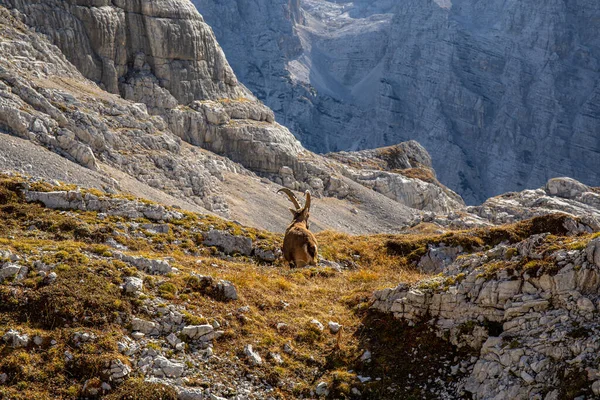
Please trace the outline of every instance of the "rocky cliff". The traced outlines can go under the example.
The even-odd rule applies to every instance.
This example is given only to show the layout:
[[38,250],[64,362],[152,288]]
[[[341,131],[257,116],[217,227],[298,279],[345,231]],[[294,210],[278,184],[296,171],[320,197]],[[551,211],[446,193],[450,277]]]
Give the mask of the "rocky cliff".
[[213,28],[239,78],[275,111],[277,118],[292,130],[308,148],[321,152],[380,147],[411,139],[417,140],[431,153],[441,181],[459,193],[471,204],[504,192],[539,186],[553,176],[568,175],[590,184],[598,184],[599,146],[595,133],[598,129],[598,67],[600,56],[597,34],[600,9],[596,2],[584,1],[521,3],[499,0],[484,5],[460,0],[413,2],[370,1],[338,2],[304,0],[292,2],[277,0],[231,0],[225,3],[208,0],[194,0],[195,4]]
[[[348,177],[343,163],[325,159],[304,149],[288,130],[275,122],[273,112],[254,98],[248,90],[237,82],[210,30],[195,9],[187,1],[171,2],[164,1],[136,3],[57,2],[41,0],[33,2],[2,1],[12,12],[3,14],[2,101],[2,130],[45,147],[83,166],[122,180],[116,170],[162,192],[221,214],[266,227],[264,218],[257,218],[264,201],[276,203],[284,210],[286,205],[275,196],[275,189],[254,174],[269,178],[276,184],[302,191],[309,189],[318,196],[349,198],[360,203],[360,213],[345,212],[354,208],[342,202],[330,202],[335,212],[324,211],[323,229],[331,224],[359,232],[367,226],[369,231],[396,230],[413,222],[419,212],[410,208],[419,207],[440,211],[448,209],[446,194],[439,198],[441,205],[403,202],[400,197],[378,195]],[[282,230],[287,221],[275,215],[267,227]],[[254,183],[239,191],[236,175],[247,176]],[[230,195],[234,190],[242,197],[251,192],[255,199],[235,199]],[[417,177],[407,181],[414,191],[422,185]],[[37,171],[49,178],[57,178],[61,172]],[[19,20],[45,35],[28,30]],[[373,203],[380,204],[377,212],[370,211]],[[178,46],[166,46],[169,41],[177,42]],[[117,185],[108,179],[108,187]],[[332,217],[341,213],[342,219]]]
[[597,349],[598,332],[597,314],[600,274],[600,240],[589,236],[582,240],[579,229],[570,229],[578,224],[563,218],[554,219],[551,224],[538,218],[533,220],[532,228],[543,232],[516,242],[507,235],[504,241],[488,250],[468,251],[460,246],[461,257],[445,266],[441,275],[418,283],[412,286],[402,284],[395,288],[376,292],[373,307],[412,324],[428,323],[435,327],[437,334],[459,347],[474,350],[474,357],[452,366],[445,390],[451,390],[451,398],[470,396],[475,399],[551,399],[574,398],[581,393],[592,398],[600,394]]

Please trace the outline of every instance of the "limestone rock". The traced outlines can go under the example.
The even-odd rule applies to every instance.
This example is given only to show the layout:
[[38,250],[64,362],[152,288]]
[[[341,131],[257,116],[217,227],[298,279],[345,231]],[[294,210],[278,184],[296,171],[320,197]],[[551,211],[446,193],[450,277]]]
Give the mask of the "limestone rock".
[[158,327],[156,323],[151,321],[144,320],[139,318],[133,318],[131,322],[132,330],[143,333],[147,335],[154,335],[158,334]]
[[130,264],[141,270],[150,274],[164,275],[169,273],[172,271],[172,267],[167,260],[150,259],[140,256],[133,256],[129,255],[119,252],[114,252],[113,255],[115,258],[121,260]]
[[137,294],[143,291],[143,280],[139,278],[135,277],[126,277],[124,280],[123,289],[126,292],[124,293]]
[[47,207],[52,209],[69,210],[94,211],[110,215],[131,218],[146,218],[157,221],[163,221],[178,220],[184,217],[180,212],[165,209],[162,205],[154,204],[149,204],[139,201],[132,201],[121,198],[99,197],[93,194],[89,193],[84,194],[79,191],[35,192],[31,191],[27,191],[25,195],[28,202],[41,202]]
[[58,276],[57,276],[56,272],[51,272],[43,279],[43,283],[47,285],[49,285],[53,284],[56,280]]
[[590,242],[586,248],[586,251],[587,261],[594,264],[598,267],[600,267],[600,238],[598,238],[591,241]]
[[11,278],[16,279],[18,275],[19,275],[22,268],[20,265],[10,263],[6,263],[0,267],[0,281]]
[[549,195],[570,199],[574,199],[584,193],[589,192],[589,187],[571,178],[553,178],[548,181],[545,188]]
[[[504,224],[554,213],[563,213],[579,219],[578,221],[570,221],[566,227],[574,235],[600,229],[600,194],[590,188],[575,181],[562,179],[558,182],[568,181],[570,185],[578,188],[571,197],[570,193],[567,197],[558,197],[558,190],[556,195],[552,195],[550,191],[545,189],[527,190],[516,193],[509,193],[488,199],[481,206],[468,207],[467,211],[494,224]],[[554,187],[551,179],[547,184]]]
[[[515,245],[517,249],[506,260],[507,244],[501,244],[487,251],[461,255],[445,268],[442,274],[411,286],[404,284],[374,293],[373,308],[388,313],[411,324],[429,324],[439,336],[445,338],[457,348],[470,347],[475,354],[469,367],[454,366],[451,373],[456,376],[459,371],[466,375],[450,390],[449,398],[462,398],[465,391],[475,399],[549,398],[560,398],[551,383],[563,379],[565,369],[573,367],[588,371],[589,385],[597,380],[596,368],[599,361],[596,352],[599,327],[595,317],[598,291],[600,287],[600,267],[590,260],[594,260],[597,238],[578,250],[547,248],[553,239],[546,234],[532,236]],[[511,267],[518,263],[522,264],[539,258],[543,252],[546,262],[555,264],[536,271]],[[576,220],[569,217],[551,220],[556,222]],[[506,262],[506,268],[488,270],[490,266],[500,266]]]
[[164,356],[160,356],[156,358],[155,357],[152,368],[152,375],[161,377],[176,378],[181,377],[184,372],[184,364],[180,363],[173,362],[165,357]]
[[316,394],[319,396],[326,396],[329,394],[328,385],[326,382],[321,382],[316,386],[315,390],[315,394]]
[[120,382],[126,378],[131,372],[131,368],[120,360],[116,358],[116,360],[111,361],[110,365],[106,372],[108,376],[109,381]]
[[316,319],[312,319],[309,323],[310,326],[317,330],[322,332],[324,329],[324,327],[322,323]]
[[203,325],[193,325],[185,326],[182,331],[182,334],[192,340],[196,340],[205,341],[212,340],[214,337],[214,330],[213,326],[209,324]]
[[219,248],[227,254],[231,254],[238,253],[244,255],[250,255],[252,252],[252,241],[249,237],[233,235],[227,231],[215,230],[211,230],[206,235],[204,242],[205,246],[215,246]]
[[14,348],[26,347],[29,343],[29,336],[26,334],[21,334],[17,331],[11,329],[2,336],[3,341],[7,343],[10,346]]
[[431,247],[428,251],[418,262],[417,266],[420,271],[424,273],[439,273],[448,265],[452,263],[463,250],[461,246],[453,247],[439,246],[441,247]]
[[261,365],[262,365],[262,359],[260,355],[256,352],[253,350],[252,345],[246,345],[244,349],[244,354],[245,354],[247,358],[249,363],[254,366]]
[[226,300],[237,300],[238,296],[236,287],[230,282],[226,280],[220,280],[216,286],[216,291],[218,296]]
[[272,262],[276,260],[280,254],[280,249],[279,251],[267,250],[259,248],[255,248],[254,251],[254,256],[263,261],[270,262]]
[[339,332],[339,330],[343,327],[340,324],[332,321],[329,321],[328,324],[329,329],[331,333],[335,334]]

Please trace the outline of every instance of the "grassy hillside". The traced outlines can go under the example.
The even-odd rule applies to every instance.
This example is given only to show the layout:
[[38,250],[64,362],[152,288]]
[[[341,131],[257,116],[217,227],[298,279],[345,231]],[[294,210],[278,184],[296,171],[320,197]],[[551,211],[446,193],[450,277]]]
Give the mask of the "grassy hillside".
[[[319,381],[328,382],[331,398],[405,398],[422,396],[417,384],[450,367],[448,361],[468,357],[434,335],[428,327],[411,328],[368,310],[373,290],[396,286],[400,282],[413,284],[426,276],[416,271],[415,262],[426,253],[428,244],[460,245],[470,252],[484,250],[500,242],[516,242],[537,232],[554,232],[548,245],[577,246],[587,239],[562,237],[560,216],[537,219],[499,228],[440,233],[431,226],[421,226],[404,235],[350,236],[329,231],[318,234],[321,255],[336,264],[304,269],[290,269],[280,258],[270,263],[251,256],[227,255],[203,244],[205,233],[213,228],[252,238],[255,247],[275,251],[282,243],[281,235],[251,229],[211,216],[183,212],[183,218],[160,225],[163,233],[157,233],[148,219],[130,219],[84,211],[51,210],[40,204],[25,202],[24,191],[75,190],[72,186],[36,182],[17,176],[0,176],[0,266],[12,263],[29,269],[19,280],[7,279],[0,283],[0,336],[12,329],[31,338],[26,347],[14,347],[0,340],[0,399],[62,399],[106,397],[112,399],[176,399],[175,390],[160,383],[146,384],[132,357],[125,356],[117,344],[130,334],[133,317],[153,319],[153,310],[171,306],[182,312],[188,325],[214,324],[224,331],[214,342],[214,356],[204,363],[195,355],[198,347],[186,340],[185,350],[179,353],[166,343],[164,336],[143,338],[143,347],[185,364],[186,372],[181,384],[192,387],[210,387],[229,382],[232,375],[260,384],[275,398],[309,397]],[[117,253],[167,260],[175,270],[165,275],[149,275],[117,257]],[[199,275],[228,280],[236,286],[239,300],[225,302],[206,286]],[[125,382],[109,382],[108,366],[116,360],[133,367]],[[128,295],[121,287],[128,276],[143,279],[142,294]],[[251,366],[242,352],[248,343],[263,357],[263,365]],[[367,349],[387,349],[370,361],[361,358]],[[329,320],[344,326],[338,334],[331,334],[327,326]],[[76,338],[86,332],[95,339],[83,342]],[[358,375],[371,377],[371,382],[359,383]],[[310,321],[315,318],[325,326],[323,331]],[[271,353],[281,356],[281,363],[266,356]],[[102,382],[110,383],[110,392],[101,388]],[[120,197],[94,191],[99,197]],[[49,271],[56,273],[56,280],[49,282]]]

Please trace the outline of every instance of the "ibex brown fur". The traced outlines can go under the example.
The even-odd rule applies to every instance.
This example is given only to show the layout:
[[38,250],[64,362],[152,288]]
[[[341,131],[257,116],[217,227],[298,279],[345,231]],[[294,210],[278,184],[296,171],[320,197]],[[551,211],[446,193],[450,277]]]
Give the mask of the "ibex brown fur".
[[293,267],[303,267],[307,265],[317,265],[318,254],[318,250],[316,238],[309,230],[308,220],[309,216],[311,201],[311,196],[309,191],[305,191],[305,202],[304,207],[300,207],[299,203],[292,191],[286,188],[282,188],[278,192],[282,192],[286,194],[295,207],[294,209],[289,208],[293,216],[293,220],[287,229],[285,235],[282,249],[285,260]]

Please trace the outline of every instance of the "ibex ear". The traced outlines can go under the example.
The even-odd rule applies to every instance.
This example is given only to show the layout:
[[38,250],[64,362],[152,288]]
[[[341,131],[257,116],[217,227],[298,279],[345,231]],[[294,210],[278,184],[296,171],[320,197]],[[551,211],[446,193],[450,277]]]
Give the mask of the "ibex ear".
[[296,210],[289,208],[289,210],[295,218],[296,215]]

